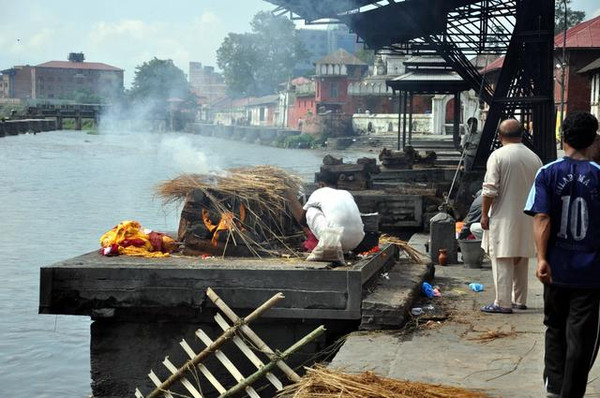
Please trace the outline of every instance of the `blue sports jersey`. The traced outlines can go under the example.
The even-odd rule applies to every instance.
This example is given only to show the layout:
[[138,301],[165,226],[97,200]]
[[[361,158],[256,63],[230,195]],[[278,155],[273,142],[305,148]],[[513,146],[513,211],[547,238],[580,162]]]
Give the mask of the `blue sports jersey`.
[[547,259],[551,268],[553,283],[560,286],[586,288],[596,288],[600,286],[600,166],[594,162],[585,160],[575,160],[568,157],[564,157],[542,167],[538,172],[524,210],[527,215],[542,213],[549,215],[551,220],[551,230],[548,244]]

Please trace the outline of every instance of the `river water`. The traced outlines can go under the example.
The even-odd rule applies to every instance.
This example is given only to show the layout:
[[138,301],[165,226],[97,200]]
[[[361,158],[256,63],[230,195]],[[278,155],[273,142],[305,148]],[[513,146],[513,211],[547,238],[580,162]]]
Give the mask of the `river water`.
[[[180,133],[103,132],[97,135],[71,131],[58,131],[31,135],[0,137],[0,303],[0,397],[84,397],[90,394],[89,332],[90,320],[86,317],[38,315],[39,267],[97,249],[100,236],[122,220],[135,219],[144,226],[156,230],[177,230],[180,208],[163,207],[159,199],[154,198],[153,188],[159,182],[174,177],[183,172],[205,172],[241,166],[269,164],[284,167],[310,181],[317,170],[325,153],[317,150],[288,150]],[[353,161],[365,153],[344,153],[345,161]]]

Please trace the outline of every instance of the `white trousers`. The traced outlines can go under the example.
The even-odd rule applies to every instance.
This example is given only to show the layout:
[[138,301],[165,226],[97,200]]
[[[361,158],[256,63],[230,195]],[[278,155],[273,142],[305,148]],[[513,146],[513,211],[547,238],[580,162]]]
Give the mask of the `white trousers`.
[[481,223],[477,222],[479,223],[475,223],[471,224],[470,229],[470,231],[474,236],[477,240],[482,240],[483,234],[483,228],[481,227]]
[[519,305],[526,305],[528,285],[528,265],[529,259],[524,257],[497,258],[491,257],[492,270],[496,293],[495,304],[500,307],[511,308],[513,303]]

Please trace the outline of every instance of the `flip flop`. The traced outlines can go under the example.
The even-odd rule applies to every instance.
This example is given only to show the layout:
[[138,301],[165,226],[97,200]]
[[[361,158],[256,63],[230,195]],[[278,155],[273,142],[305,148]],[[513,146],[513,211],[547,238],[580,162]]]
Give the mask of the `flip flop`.
[[498,306],[494,304],[489,304],[489,305],[481,307],[481,311],[487,313],[493,313],[510,314],[513,312],[511,308],[506,308]]

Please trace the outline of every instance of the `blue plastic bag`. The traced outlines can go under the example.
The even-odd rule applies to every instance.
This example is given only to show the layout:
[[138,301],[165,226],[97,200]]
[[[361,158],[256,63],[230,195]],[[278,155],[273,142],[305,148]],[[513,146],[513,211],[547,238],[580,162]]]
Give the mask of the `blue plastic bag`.
[[484,290],[484,285],[480,283],[470,283],[469,286],[470,289],[476,292],[480,292]]
[[423,294],[429,298],[433,298],[435,295],[434,288],[427,282],[423,282],[421,289]]

